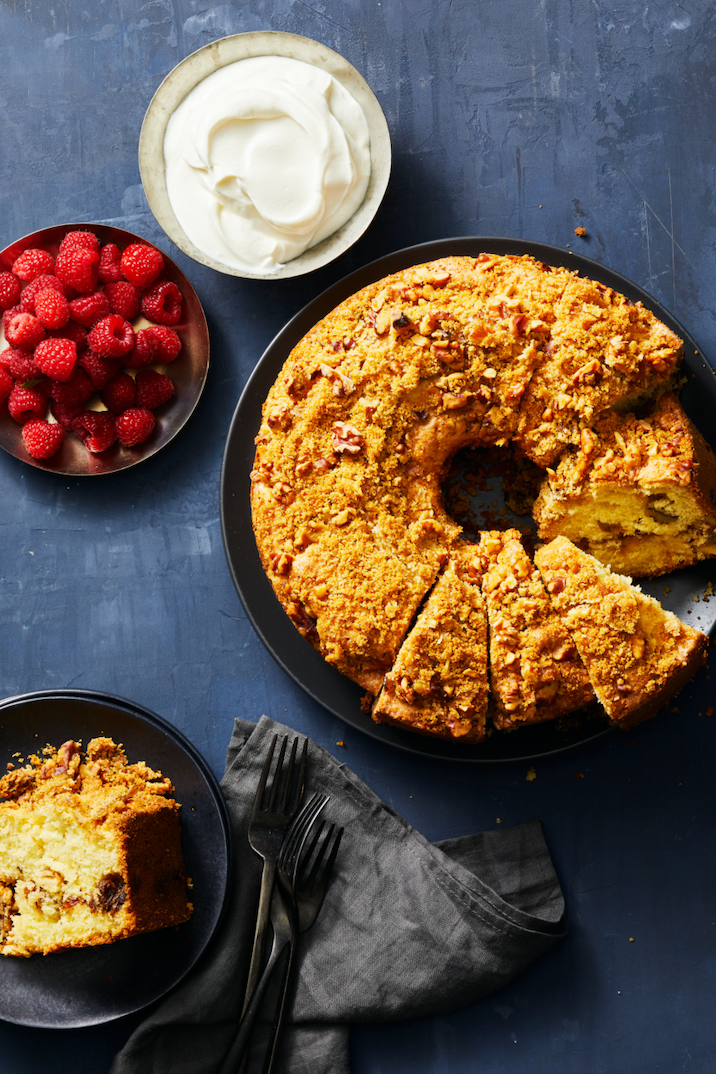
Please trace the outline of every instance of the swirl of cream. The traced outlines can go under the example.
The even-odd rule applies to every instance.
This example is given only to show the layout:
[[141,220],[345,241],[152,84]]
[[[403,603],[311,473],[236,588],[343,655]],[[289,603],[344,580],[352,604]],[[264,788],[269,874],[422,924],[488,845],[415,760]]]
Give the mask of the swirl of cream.
[[226,66],[204,80],[188,95],[170,119],[164,145],[169,196],[179,223],[195,245],[221,262],[260,273],[269,272],[330,235],[348,219],[363,200],[370,173],[369,135],[365,118],[358,104],[331,75],[301,62],[281,57],[259,57]]

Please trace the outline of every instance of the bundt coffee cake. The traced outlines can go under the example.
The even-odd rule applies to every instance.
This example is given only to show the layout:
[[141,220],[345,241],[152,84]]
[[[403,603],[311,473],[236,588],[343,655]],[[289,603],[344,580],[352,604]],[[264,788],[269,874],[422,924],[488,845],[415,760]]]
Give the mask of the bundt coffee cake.
[[547,541],[561,533],[614,570],[635,577],[650,577],[670,572],[716,554],[716,457],[707,443],[687,417],[673,393],[667,391],[646,414],[612,412],[598,419],[591,429],[583,429],[579,447],[564,454],[555,469],[549,469],[533,509],[539,537]]
[[536,551],[535,560],[554,605],[575,642],[599,701],[611,720],[623,727],[629,727],[652,715],[684,685],[705,662],[708,640],[705,635],[685,624],[632,584],[629,578],[614,573],[589,554],[579,549],[565,537],[558,537]]
[[[440,486],[451,458],[463,446],[499,447],[511,443],[538,466],[555,468],[564,451],[580,451],[586,432],[613,409],[641,405],[674,385],[682,355],[682,341],[648,310],[603,285],[531,258],[482,254],[478,257],[449,257],[398,272],[357,292],[315,325],[290,353],[264,404],[251,477],[252,521],[262,564],[281,603],[302,635],[333,665],[377,697],[373,717],[434,734],[463,739],[481,734],[480,716],[456,721],[445,696],[429,695],[428,680],[452,675],[438,658],[430,621],[446,622],[445,591],[469,584],[457,565],[464,555],[461,528],[445,511]],[[497,717],[504,728],[555,714],[526,689],[524,706]],[[457,614],[454,608],[448,634],[464,664],[463,639],[458,645]],[[577,683],[579,663],[569,664],[575,701],[591,691]],[[463,697],[460,702],[478,711],[474,698]]]
[[48,747],[41,758],[33,755],[25,766],[9,771],[0,781],[0,955],[17,956],[102,944],[187,921],[192,912],[182,857],[178,811],[171,782],[142,763],[128,764],[124,751],[107,737],[90,740],[84,759],[76,742],[66,741],[58,750]]

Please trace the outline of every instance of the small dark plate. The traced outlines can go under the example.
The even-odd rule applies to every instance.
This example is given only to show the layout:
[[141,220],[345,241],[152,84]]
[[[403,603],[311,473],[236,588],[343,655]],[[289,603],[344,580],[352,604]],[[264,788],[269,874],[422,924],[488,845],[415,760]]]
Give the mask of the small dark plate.
[[[497,733],[481,745],[458,745],[375,723],[359,708],[363,690],[329,665],[297,631],[276,598],[260,562],[252,529],[249,493],[255,448],[254,439],[260,425],[262,406],[289,353],[314,324],[360,288],[403,268],[451,255],[477,256],[483,252],[532,256],[551,265],[567,267],[617,290],[633,301],[640,301],[684,340],[685,366],[688,377],[680,399],[689,416],[707,438],[716,408],[716,377],[693,340],[663,306],[637,285],[595,261],[546,244],[513,239],[472,237],[441,240],[398,251],[363,267],[331,287],[302,309],[272,341],[249,378],[235,411],[224,454],[221,483],[221,513],[225,550],[233,580],[249,620],[274,659],[305,692],[344,722],[381,741],[420,755],[471,762],[493,762],[526,760],[569,749],[611,731],[603,717],[561,724],[550,722],[507,733]],[[708,633],[714,624],[716,601],[695,605],[692,598],[716,581],[716,567],[710,562],[662,577],[643,587],[685,621]],[[699,607],[700,620],[695,622],[694,607]]]
[[[0,447],[22,461],[43,470],[73,477],[101,475],[129,468],[151,457],[174,438],[190,418],[204,389],[209,367],[209,333],[203,309],[194,289],[182,270],[161,250],[165,265],[160,278],[176,283],[183,296],[181,321],[173,327],[181,339],[182,349],[175,362],[155,367],[172,378],[175,389],[173,398],[155,412],[156,425],[147,440],[131,449],[116,443],[106,451],[94,454],[87,450],[81,440],[71,432],[67,434],[57,454],[48,459],[35,459],[27,452],[22,437],[22,426],[9,415],[5,405],[0,412]],[[114,243],[123,251],[130,243],[152,244],[142,237],[120,228],[102,224],[80,223],[53,226],[26,236],[0,252],[0,271],[8,271],[16,259],[24,250],[37,247],[47,250],[55,257],[61,241],[68,231],[87,230],[97,235],[101,244]],[[140,315],[132,324],[136,329],[147,326],[150,322]],[[7,345],[0,327],[0,351]]]
[[142,760],[171,779],[181,808],[182,845],[187,874],[191,878],[194,912],[186,924],[101,946],[63,951],[44,956],[0,957],[0,1019],[38,1028],[75,1028],[107,1022],[138,1011],[162,997],[189,973],[211,939],[223,915],[229,893],[231,854],[230,826],[227,810],[215,776],[196,749],[178,730],[152,712],[123,699],[83,690],[58,690],[17,696],[0,702],[0,772],[17,752],[24,758],[39,751],[48,743],[56,747],[68,739],[81,740],[83,747],[95,736],[106,736],[124,745],[130,763]]

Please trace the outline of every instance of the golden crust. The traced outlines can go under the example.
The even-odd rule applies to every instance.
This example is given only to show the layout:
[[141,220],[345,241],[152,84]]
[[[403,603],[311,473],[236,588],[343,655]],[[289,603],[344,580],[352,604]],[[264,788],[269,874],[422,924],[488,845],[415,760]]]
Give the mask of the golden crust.
[[493,722],[498,729],[510,729],[520,725],[541,722],[584,708],[595,700],[589,678],[572,639],[553,608],[537,570],[524,549],[518,530],[482,532],[478,548],[479,559],[490,630],[490,675],[493,705]]
[[598,699],[612,721],[623,727],[631,726],[651,716],[688,681],[705,661],[708,637],[683,623],[632,584],[630,579],[612,572],[593,557],[577,548],[566,537],[559,537],[536,551],[535,560],[557,612],[572,636],[589,675]]
[[48,746],[41,757],[32,755],[27,764],[0,778],[0,850],[0,954],[26,957],[34,953],[48,953],[65,948],[97,945],[186,921],[191,914],[181,850],[177,803],[170,797],[174,790],[170,781],[141,762],[129,765],[123,749],[106,737],[90,740],[84,760],[78,744],[70,740],[56,750]]

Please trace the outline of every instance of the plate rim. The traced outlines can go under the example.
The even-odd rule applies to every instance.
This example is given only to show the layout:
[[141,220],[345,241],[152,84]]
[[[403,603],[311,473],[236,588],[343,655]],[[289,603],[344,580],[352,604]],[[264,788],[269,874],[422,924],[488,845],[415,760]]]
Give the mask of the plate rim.
[[[231,545],[236,523],[236,488],[230,488],[233,450],[250,433],[241,428],[247,411],[251,412],[261,394],[253,436],[258,431],[267,366],[276,361],[274,380],[291,349],[313,325],[346,298],[368,284],[401,269],[447,256],[477,256],[481,251],[502,254],[528,254],[547,263],[574,270],[611,287],[635,301],[641,301],[684,340],[684,361],[714,382],[713,370],[689,333],[663,305],[635,281],[582,254],[538,241],[494,236],[460,236],[416,244],[394,251],[363,265],[327,288],[298,311],[279,331],[265,349],[248,378],[237,403],[227,435],[220,476],[220,512],[224,550],[234,586],[249,621],[273,659],[305,693],[338,719],[373,738],[419,756],[475,764],[498,764],[523,762],[572,750],[616,731],[612,725],[600,726],[598,730],[560,745],[503,756],[484,756],[485,744],[463,746],[374,722],[359,707],[360,688],[327,664],[296,630],[279,603],[261,565],[250,522],[250,508],[247,501],[243,506],[243,515],[248,517],[253,550],[242,546],[242,564],[238,564]],[[326,700],[326,692],[306,680],[317,667],[314,655],[328,674],[350,684],[356,695],[356,715],[349,717]],[[298,667],[280,651],[266,626],[266,608],[279,609],[286,623],[308,651],[303,653]],[[251,592],[247,579],[255,582],[260,591],[265,580],[265,591],[257,601]],[[246,569],[246,555],[261,574],[257,581],[253,569]],[[243,480],[248,502],[249,467]],[[274,352],[283,348],[283,358],[279,363]],[[516,733],[523,735],[531,729],[524,728]]]
[[190,974],[215,938],[226,916],[231,897],[235,862],[235,848],[230,814],[218,780],[210,766],[193,742],[179,729],[148,707],[126,698],[103,691],[80,688],[57,688],[22,693],[0,699],[0,720],[4,711],[28,702],[62,700],[99,703],[120,710],[125,716],[143,721],[173,741],[182,751],[201,775],[213,802],[222,838],[225,879],[220,903],[213,925],[180,974],[153,996],[137,1005],[108,1014],[63,1021],[13,1017],[0,1012],[0,1019],[5,1022],[30,1028],[51,1029],[75,1029],[110,1023],[144,1010],[166,997]]
[[[35,459],[22,449],[22,454],[13,450],[2,441],[6,438],[0,436],[0,448],[12,457],[40,471],[57,475],[61,477],[84,478],[106,477],[112,474],[125,472],[149,460],[172,442],[185,427],[195,412],[205,388],[208,377],[211,355],[211,342],[205,310],[193,285],[179,265],[153,242],[137,233],[111,223],[95,221],[53,224],[26,234],[0,250],[0,271],[10,268],[8,257],[14,259],[48,233],[58,233],[49,242],[58,242],[60,236],[74,230],[87,230],[125,236],[127,243],[137,241],[159,251],[173,273],[179,277],[182,287],[187,289],[200,317],[198,325],[202,340],[202,350],[205,355],[201,377],[194,399],[182,420],[165,442],[154,445],[148,454],[137,457],[127,454],[124,463],[107,469],[69,470],[53,464],[54,456],[49,459]],[[1,428],[7,426],[13,433],[15,424],[21,430],[22,426],[9,417],[6,408],[0,416]],[[102,462],[102,453],[96,456],[86,452],[90,458]],[[112,238],[99,239],[101,244],[112,241]],[[19,444],[22,448],[21,431]]]

